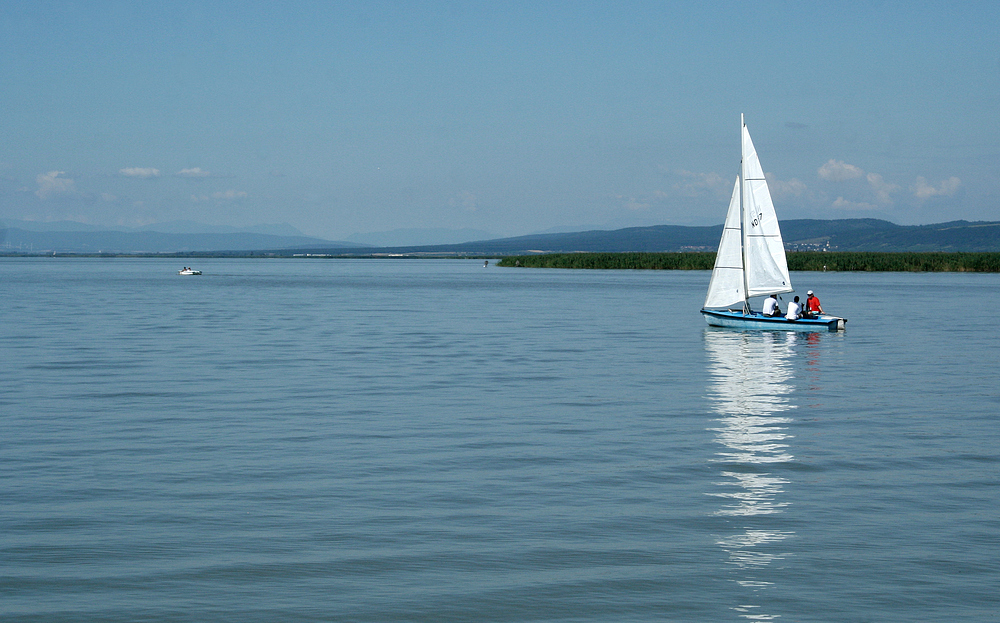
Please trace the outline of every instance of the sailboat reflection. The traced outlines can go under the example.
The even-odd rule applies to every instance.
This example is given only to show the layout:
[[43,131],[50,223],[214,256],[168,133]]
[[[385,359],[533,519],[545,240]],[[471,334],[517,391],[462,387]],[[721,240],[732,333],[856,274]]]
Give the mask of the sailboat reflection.
[[[722,489],[708,493],[725,501],[714,515],[739,519],[740,532],[719,537],[717,543],[728,555],[728,562],[738,575],[737,583],[755,593],[773,585],[764,571],[770,564],[789,556],[780,550],[780,543],[792,536],[795,532],[776,529],[777,518],[772,516],[782,513],[790,503],[781,499],[787,479],[772,472],[783,464],[794,461],[788,442],[792,437],[787,431],[790,411],[796,407],[791,401],[794,345],[803,337],[793,333],[705,330],[705,341],[711,377],[709,397],[717,414],[719,426],[711,429],[721,447],[712,460],[725,466],[719,473],[725,479],[715,483]],[[756,604],[741,604],[733,608],[743,617],[754,620],[769,620],[781,615],[765,615]]]

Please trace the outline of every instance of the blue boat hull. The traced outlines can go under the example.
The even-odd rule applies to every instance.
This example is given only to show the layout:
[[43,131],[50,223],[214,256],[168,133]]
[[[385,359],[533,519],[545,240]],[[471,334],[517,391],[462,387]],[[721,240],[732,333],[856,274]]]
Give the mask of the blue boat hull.
[[755,312],[748,315],[741,311],[723,310],[712,310],[702,309],[701,312],[710,326],[724,327],[748,330],[820,331],[836,331],[845,329],[846,319],[834,316],[822,315],[817,318],[803,318],[795,320],[788,320],[783,317],[768,317]]

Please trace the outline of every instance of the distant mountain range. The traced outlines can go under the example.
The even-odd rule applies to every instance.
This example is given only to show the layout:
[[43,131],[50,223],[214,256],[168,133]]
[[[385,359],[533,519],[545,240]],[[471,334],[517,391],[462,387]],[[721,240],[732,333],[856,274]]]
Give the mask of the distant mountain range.
[[[27,229],[21,221],[11,221],[6,229],[0,228],[0,253],[212,253],[227,254],[266,253],[283,256],[300,254],[323,255],[430,254],[489,254],[504,255],[546,252],[650,252],[715,251],[723,226],[694,227],[666,225],[563,233],[550,233],[449,244],[410,246],[371,246],[352,241],[331,241],[305,236],[290,226],[263,226],[249,230],[184,233],[198,224],[175,223],[169,226],[173,231],[123,230],[71,230],[68,224],[49,224],[46,231]],[[957,221],[932,225],[902,226],[878,219],[804,220],[783,220],[781,228],[786,247],[790,250],[914,252],[1000,251],[1000,222],[979,222]]]
[[306,236],[289,224],[266,225],[244,228],[210,226],[188,221],[177,221],[136,228],[104,228],[68,221],[48,223],[11,220],[0,224],[0,253],[114,253],[131,254],[142,253],[237,252],[333,245],[343,248],[357,249],[369,246],[349,241],[332,241]]
[[411,228],[409,229],[397,229],[389,231],[359,234],[353,234],[346,239],[350,242],[371,246],[389,247],[418,245],[423,246],[445,244],[461,244],[468,241],[490,239],[494,237],[487,231],[468,229],[424,228]]

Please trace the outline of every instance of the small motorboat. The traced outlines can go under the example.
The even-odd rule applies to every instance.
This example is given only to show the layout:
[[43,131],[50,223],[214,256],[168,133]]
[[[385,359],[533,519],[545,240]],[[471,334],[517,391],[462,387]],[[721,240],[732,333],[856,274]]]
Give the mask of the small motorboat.
[[187,267],[186,267],[178,271],[178,275],[200,275],[203,273],[199,270],[197,270]]

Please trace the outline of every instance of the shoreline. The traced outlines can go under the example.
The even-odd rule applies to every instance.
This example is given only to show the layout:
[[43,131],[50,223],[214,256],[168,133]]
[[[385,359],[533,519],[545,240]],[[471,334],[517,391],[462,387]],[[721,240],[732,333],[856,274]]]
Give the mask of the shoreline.
[[[343,254],[258,252],[112,253],[47,253],[0,253],[0,258],[168,259],[175,260],[222,259],[282,260],[325,260],[348,259],[396,260],[415,259],[494,260],[494,266],[505,267],[611,270],[713,270],[716,252],[701,252],[541,253],[529,255],[430,253],[387,253]],[[788,270],[798,272],[969,272],[1000,273],[1000,252],[858,252],[786,251]]]

